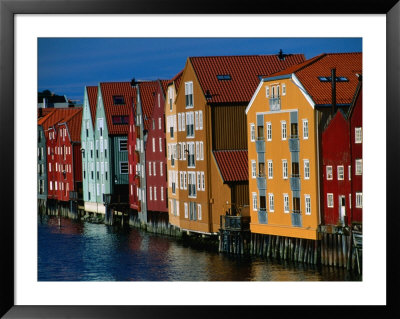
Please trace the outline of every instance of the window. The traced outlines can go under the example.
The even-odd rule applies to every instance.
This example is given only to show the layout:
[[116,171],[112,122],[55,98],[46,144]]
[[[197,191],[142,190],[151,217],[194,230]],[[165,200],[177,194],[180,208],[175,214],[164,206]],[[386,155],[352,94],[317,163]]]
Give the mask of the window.
[[124,97],[122,96],[113,96],[113,101],[114,105],[123,105],[125,104]]
[[256,173],[257,175],[256,170],[256,161],[254,160],[252,160],[251,163],[252,174],[252,178],[256,178]]
[[185,218],[188,218],[188,205],[185,201],[184,206],[184,214]]
[[356,208],[362,208],[362,193],[360,192],[356,192]]
[[200,190],[201,190],[201,173],[199,172],[197,172],[197,189]]
[[351,194],[349,194],[349,208],[351,208],[352,207]]
[[284,200],[284,212],[287,213],[289,212],[289,195],[287,194],[283,194]]
[[269,98],[269,86],[266,86],[266,97]]
[[152,141],[152,150],[154,154],[155,151],[155,139],[153,136]]
[[326,176],[327,180],[332,180],[333,178],[332,166],[326,166]]
[[305,195],[305,214],[307,215],[311,215],[311,200],[310,195]]
[[202,111],[199,111],[199,129],[202,130],[203,128],[203,116]]
[[303,139],[308,139],[309,135],[308,120],[303,120]]
[[255,126],[253,122],[251,125],[250,123],[250,133],[251,141],[254,142],[255,140]]
[[193,82],[185,82],[185,96],[186,106],[187,108],[192,107],[193,107]]
[[160,116],[158,119],[158,127],[160,131],[162,128],[162,121]]
[[197,208],[198,210],[197,212],[198,220],[202,220],[202,213],[201,204],[197,204]]
[[362,175],[362,159],[356,159],[355,162],[356,167],[355,174],[356,175]]
[[348,179],[351,180],[351,165],[349,165],[348,168]]
[[267,129],[267,141],[272,141],[272,124],[269,122],[266,123]]
[[[115,115],[117,116],[112,116],[112,123],[115,125],[124,125],[129,124],[129,116],[127,115]],[[99,129],[101,132],[102,135],[102,129],[101,127],[101,131],[99,127]]]
[[273,177],[273,164],[272,160],[268,160],[268,179],[272,179]]
[[198,115],[198,111],[196,111],[195,114],[195,129],[198,130],[199,130],[199,124]]
[[120,162],[120,174],[128,174],[128,162]]
[[180,189],[183,189],[184,184],[183,177],[183,172],[179,172],[180,180]]
[[221,75],[217,75],[217,78],[219,81],[224,80],[231,80],[231,76],[228,74],[225,74]]
[[196,148],[196,160],[199,160],[199,154],[200,156],[199,151],[199,142],[195,142]]
[[269,193],[269,212],[274,212],[274,195],[271,193]]
[[333,208],[334,206],[333,195],[332,193],[328,193],[327,196],[327,207],[329,208]]
[[344,180],[344,166],[337,166],[337,179],[340,180]]
[[162,138],[159,138],[159,151],[162,152]]
[[355,143],[357,144],[362,143],[362,128],[360,127],[356,127],[355,130]]
[[149,199],[152,200],[152,188],[150,185],[149,190]]
[[257,193],[252,193],[252,201],[253,211],[257,211]]
[[187,137],[194,137],[194,112],[187,112],[186,115],[186,129]]
[[155,202],[157,199],[157,188],[158,187],[154,186],[154,198]]
[[192,220],[197,220],[197,203],[195,202],[189,202],[189,219]]
[[160,162],[160,176],[163,176],[163,164],[164,163]]
[[288,165],[287,160],[282,160],[283,175],[283,179],[287,179],[288,177]]
[[181,118],[181,113],[178,113],[178,131],[182,131]]
[[200,159],[203,160],[204,160],[204,143],[202,142],[200,142]]
[[304,160],[304,179],[310,179],[310,165],[309,160]]
[[153,165],[153,175],[156,176],[156,163],[154,160]]
[[284,84],[282,84],[282,96],[286,95],[286,85]]
[[164,187],[161,186],[160,193],[161,201],[164,201]]
[[184,178],[184,188],[186,191],[187,187],[187,172],[183,172]]
[[188,185],[189,189],[188,194],[190,197],[195,197],[196,195],[196,173],[194,172],[188,172]]
[[201,188],[204,192],[205,188],[205,177],[204,172],[201,172],[201,182],[202,180],[201,186]]
[[173,93],[173,89],[171,86],[168,91],[168,97],[169,101],[170,111],[172,111],[172,107]]
[[188,167],[195,167],[195,152],[194,148],[195,148],[194,142],[190,142],[192,143],[187,143],[189,153],[188,154]]
[[127,151],[127,140],[125,139],[120,139],[119,142],[119,151]]
[[287,128],[286,121],[282,121],[281,124],[281,136],[282,140],[286,140],[287,138]]

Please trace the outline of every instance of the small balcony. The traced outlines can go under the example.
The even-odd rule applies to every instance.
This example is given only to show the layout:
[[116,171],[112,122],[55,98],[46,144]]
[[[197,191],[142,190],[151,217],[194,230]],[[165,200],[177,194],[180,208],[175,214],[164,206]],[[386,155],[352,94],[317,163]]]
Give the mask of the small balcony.
[[300,148],[299,144],[299,140],[297,136],[295,137],[293,137],[289,138],[288,143],[289,141],[289,148],[290,152],[299,152],[299,148]]
[[260,140],[256,140],[256,152],[259,153],[264,153],[265,151],[265,143],[264,139]]
[[249,216],[237,216],[225,215],[221,215],[220,218],[220,228],[224,230],[244,231],[248,231],[249,230],[250,218]]
[[290,186],[292,191],[300,191],[300,175],[291,175],[290,180]]
[[259,190],[266,190],[266,177],[264,176],[257,176],[257,186]]
[[291,218],[292,226],[297,227],[302,227],[302,218],[301,211],[297,210],[293,210],[291,213]]
[[281,109],[281,98],[279,97],[271,97],[273,98],[269,98],[269,105],[270,111],[277,111]]
[[268,224],[268,215],[265,208],[260,208],[258,212],[258,220],[260,224]]

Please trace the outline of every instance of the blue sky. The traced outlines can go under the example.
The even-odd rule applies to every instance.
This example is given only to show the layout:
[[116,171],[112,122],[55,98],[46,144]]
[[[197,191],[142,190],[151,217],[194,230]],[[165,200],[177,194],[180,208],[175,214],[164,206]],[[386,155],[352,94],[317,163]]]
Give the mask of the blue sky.
[[192,56],[277,54],[281,48],[284,53],[303,53],[307,59],[322,53],[347,52],[362,52],[362,38],[357,38],[38,38],[38,92],[47,89],[59,95],[66,95],[69,99],[82,101],[85,86],[96,85],[100,82],[119,81],[129,81],[133,78],[141,80],[170,79],[184,67],[187,57]]

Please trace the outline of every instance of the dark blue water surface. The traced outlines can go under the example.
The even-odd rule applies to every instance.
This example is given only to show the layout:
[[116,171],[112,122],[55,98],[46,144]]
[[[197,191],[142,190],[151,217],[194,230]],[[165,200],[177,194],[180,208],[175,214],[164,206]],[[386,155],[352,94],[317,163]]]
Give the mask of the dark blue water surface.
[[213,252],[191,248],[187,245],[173,238],[151,234],[128,227],[124,229],[100,224],[94,224],[66,219],[61,219],[61,228],[57,217],[38,217],[38,281],[45,281],[351,281],[358,280],[353,274],[343,269],[302,265],[298,263],[281,262],[274,260],[252,257],[233,257]]

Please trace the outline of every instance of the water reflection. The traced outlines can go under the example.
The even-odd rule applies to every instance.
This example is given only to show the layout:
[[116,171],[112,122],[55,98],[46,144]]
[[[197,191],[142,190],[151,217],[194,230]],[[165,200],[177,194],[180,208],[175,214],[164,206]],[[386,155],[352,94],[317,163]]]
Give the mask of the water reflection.
[[84,223],[62,218],[60,229],[57,217],[43,217],[38,224],[38,281],[45,281],[329,281],[358,280],[352,273],[345,270],[331,267],[320,267],[290,262],[279,262],[275,260],[253,257],[235,257],[188,247],[182,243],[170,237],[153,235],[134,229],[114,227],[97,224]]

